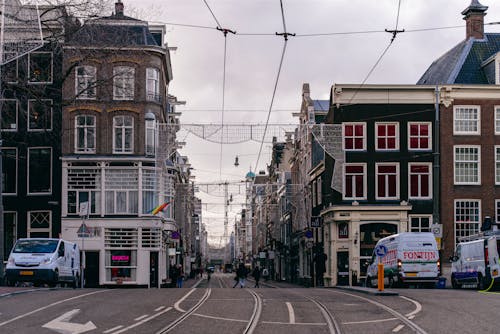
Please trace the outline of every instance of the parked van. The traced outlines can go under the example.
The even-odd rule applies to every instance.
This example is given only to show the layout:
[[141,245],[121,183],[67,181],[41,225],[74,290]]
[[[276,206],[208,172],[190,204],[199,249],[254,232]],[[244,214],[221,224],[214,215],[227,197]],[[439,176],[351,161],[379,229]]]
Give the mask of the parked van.
[[500,239],[499,230],[492,233],[487,233],[469,237],[476,240],[460,242],[457,246],[454,255],[450,259],[452,266],[452,270],[451,279],[453,288],[460,288],[464,285],[474,285],[479,289],[484,289],[490,284],[492,279],[496,281],[500,281],[500,270],[499,257]]
[[[429,287],[434,287],[440,275],[440,267],[439,254],[434,234],[430,232],[404,232],[386,237],[378,241],[373,254],[371,262],[367,269],[366,286],[377,286],[378,263],[383,263],[384,267],[384,284],[391,287],[402,286],[412,283],[422,284]],[[385,256],[379,257],[375,251],[381,245],[385,246],[387,252]]]
[[68,284],[75,288],[79,286],[80,280],[80,255],[78,246],[74,243],[60,239],[42,238],[26,238],[24,239],[18,239],[9,256],[5,274],[7,285],[12,286],[17,282],[33,282],[35,286],[39,286],[45,283],[52,287],[59,283],[62,285]]

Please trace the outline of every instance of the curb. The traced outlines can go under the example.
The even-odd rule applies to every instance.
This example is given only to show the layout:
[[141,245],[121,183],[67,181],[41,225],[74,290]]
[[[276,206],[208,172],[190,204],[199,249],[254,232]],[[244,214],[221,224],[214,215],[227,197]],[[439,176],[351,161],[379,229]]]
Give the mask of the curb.
[[336,286],[331,288],[337,289],[351,291],[359,292],[362,293],[377,296],[399,296],[399,293],[391,290],[378,291],[378,289],[372,288],[357,287],[345,286]]

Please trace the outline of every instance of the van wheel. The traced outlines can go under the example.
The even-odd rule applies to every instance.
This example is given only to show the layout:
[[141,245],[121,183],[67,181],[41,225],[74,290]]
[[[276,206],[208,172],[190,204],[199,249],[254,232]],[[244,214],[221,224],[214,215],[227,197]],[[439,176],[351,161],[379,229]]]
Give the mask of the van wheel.
[[451,281],[452,285],[452,288],[455,289],[459,289],[461,288],[461,284],[459,283],[458,282],[456,278],[454,277],[453,276]]
[[478,280],[477,289],[480,290],[484,290],[490,286],[491,282],[492,279],[490,278],[489,280],[481,275],[478,275]]
[[58,283],[59,278],[57,269],[54,273],[53,281],[52,282],[48,282],[48,286],[51,288],[54,288]]
[[40,287],[42,283],[40,281],[36,281],[33,283],[34,287]]
[[12,281],[6,278],[5,281],[6,281],[6,285],[9,287],[14,287],[16,282],[14,281]]

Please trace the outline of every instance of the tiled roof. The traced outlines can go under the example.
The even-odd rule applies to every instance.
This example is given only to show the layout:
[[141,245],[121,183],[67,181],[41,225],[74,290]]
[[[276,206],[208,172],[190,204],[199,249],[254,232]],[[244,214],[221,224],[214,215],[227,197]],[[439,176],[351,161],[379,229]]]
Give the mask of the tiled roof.
[[431,64],[431,65],[417,83],[429,85],[438,84],[489,84],[486,74],[482,66],[483,62],[495,54],[500,51],[500,34],[496,33],[487,33],[483,40],[471,39],[461,42]]

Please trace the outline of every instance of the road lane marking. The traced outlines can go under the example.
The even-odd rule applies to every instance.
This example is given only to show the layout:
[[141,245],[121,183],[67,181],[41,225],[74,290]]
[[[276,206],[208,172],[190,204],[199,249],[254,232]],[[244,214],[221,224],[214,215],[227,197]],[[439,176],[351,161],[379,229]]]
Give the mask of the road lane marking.
[[106,292],[112,290],[98,290],[100,291],[96,291],[81,295],[76,296],[62,300],[55,302],[45,306],[26,313],[13,318],[0,323],[0,327],[10,323],[26,317],[31,315],[49,308],[53,306],[58,305],[65,302],[92,295],[94,294]]
[[102,332],[105,334],[106,334],[114,331],[119,329],[123,327],[123,325],[119,325],[119,326],[114,327],[105,331]]
[[164,307],[165,309],[165,306],[161,306],[159,307],[153,311],[157,312],[163,309]]
[[391,321],[400,320],[397,318],[387,318],[385,319],[381,319],[362,321],[344,322],[342,323],[343,325],[358,324],[374,323]]
[[147,314],[143,315],[139,317],[134,319],[135,321],[139,321],[143,319],[148,317],[149,315],[150,314]]
[[[326,323],[299,323],[295,322],[297,323],[293,323],[293,325],[316,326],[325,326],[328,324]],[[266,321],[262,321],[262,323],[274,325],[292,325],[291,323],[287,322],[280,322]]]
[[178,311],[182,313],[185,313],[186,311],[184,309],[180,308],[180,304],[192,294],[195,290],[196,289],[191,289],[191,290],[174,304],[174,308]]
[[136,327],[157,317],[160,315],[165,313],[171,310],[172,308],[173,307],[168,307],[168,308],[151,316],[140,321],[130,326],[124,328],[118,331],[111,333],[113,334],[117,334],[122,333]]
[[85,324],[70,322],[71,318],[81,311],[80,309],[73,309],[50,321],[43,325],[42,326],[43,328],[47,328],[63,334],[77,334],[86,332],[97,328],[93,322],[89,321]]
[[400,298],[404,299],[413,303],[414,305],[415,303],[416,308],[415,310],[405,315],[406,317],[410,318],[410,317],[414,318],[415,315],[419,313],[422,309],[422,305],[418,302],[414,300],[404,296],[400,296]]
[[404,325],[399,325],[393,329],[392,332],[396,332],[394,333],[399,332],[403,327],[404,329]]
[[249,321],[247,320],[236,319],[230,318],[225,318],[212,316],[200,314],[198,313],[194,313],[193,315],[200,317],[212,319],[217,320],[221,320],[237,322],[242,322],[246,323]]
[[290,302],[286,302],[285,304],[286,304],[288,310],[289,316],[289,322],[290,324],[294,324],[295,322],[295,316],[293,307]]

